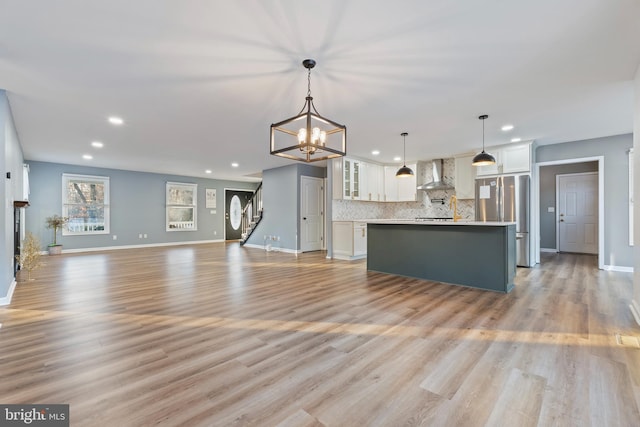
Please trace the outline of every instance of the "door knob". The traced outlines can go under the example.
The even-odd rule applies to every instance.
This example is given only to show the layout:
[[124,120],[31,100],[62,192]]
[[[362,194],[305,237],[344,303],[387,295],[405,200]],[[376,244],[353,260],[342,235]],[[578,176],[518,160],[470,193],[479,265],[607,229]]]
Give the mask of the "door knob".
[[561,212],[559,216],[563,217],[565,215],[562,213]]
[[564,219],[560,219],[560,222],[564,222]]

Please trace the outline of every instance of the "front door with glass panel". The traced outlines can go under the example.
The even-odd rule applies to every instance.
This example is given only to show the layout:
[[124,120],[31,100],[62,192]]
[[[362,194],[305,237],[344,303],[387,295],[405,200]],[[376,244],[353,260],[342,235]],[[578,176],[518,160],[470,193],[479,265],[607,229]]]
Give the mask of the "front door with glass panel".
[[225,190],[225,240],[238,240],[241,238],[242,230],[242,213],[245,206],[251,199],[253,192],[248,191],[230,190]]

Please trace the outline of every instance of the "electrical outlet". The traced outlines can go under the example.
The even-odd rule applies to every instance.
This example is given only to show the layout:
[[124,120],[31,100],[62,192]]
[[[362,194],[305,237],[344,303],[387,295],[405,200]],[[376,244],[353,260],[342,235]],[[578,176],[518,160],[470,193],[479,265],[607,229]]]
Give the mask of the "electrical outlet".
[[142,239],[142,234],[140,233],[138,237],[140,239]]
[[146,233],[143,235],[144,239],[147,239],[148,235]]
[[112,236],[113,240],[117,240],[117,235],[114,235]]
[[217,231],[214,230],[214,236],[218,235],[217,234]]

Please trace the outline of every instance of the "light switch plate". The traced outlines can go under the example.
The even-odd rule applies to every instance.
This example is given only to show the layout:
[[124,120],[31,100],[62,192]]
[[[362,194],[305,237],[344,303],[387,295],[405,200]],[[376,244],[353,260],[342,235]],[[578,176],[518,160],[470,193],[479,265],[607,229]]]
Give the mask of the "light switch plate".
[[549,213],[554,213],[555,211],[555,207],[551,206],[547,208]]

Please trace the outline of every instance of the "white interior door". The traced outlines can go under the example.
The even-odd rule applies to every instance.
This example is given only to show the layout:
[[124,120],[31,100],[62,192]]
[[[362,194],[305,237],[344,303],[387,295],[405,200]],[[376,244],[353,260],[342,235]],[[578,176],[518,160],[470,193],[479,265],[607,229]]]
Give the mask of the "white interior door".
[[582,174],[557,175],[557,185],[558,199],[557,203],[558,213],[557,233],[558,239],[558,251],[563,252],[572,252],[598,254],[598,173],[585,173]]
[[324,198],[323,179],[304,176],[301,177],[300,214],[300,227],[301,231],[300,240],[300,250],[303,252],[316,251],[322,249],[323,236],[324,230],[323,224]]

